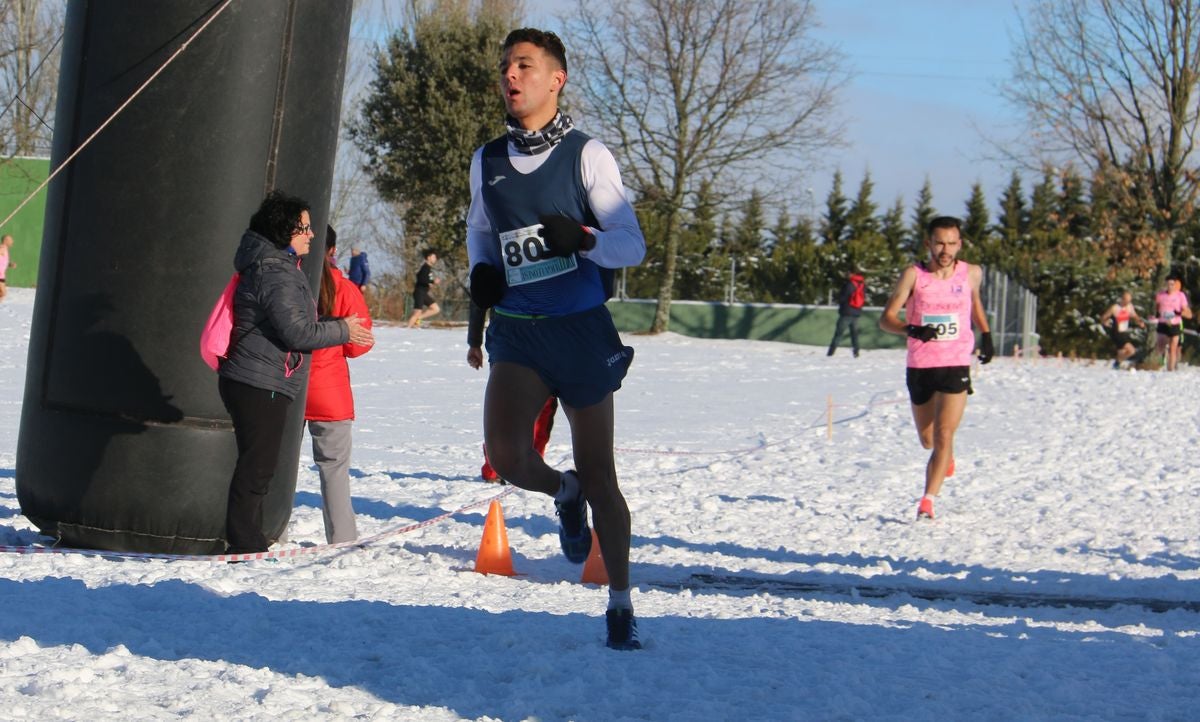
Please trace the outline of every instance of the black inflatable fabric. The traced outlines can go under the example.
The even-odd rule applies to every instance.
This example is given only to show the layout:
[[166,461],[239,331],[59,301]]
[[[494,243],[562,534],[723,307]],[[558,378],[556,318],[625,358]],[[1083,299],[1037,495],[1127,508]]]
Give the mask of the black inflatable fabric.
[[[276,187],[309,200],[314,230],[326,227],[351,12],[351,0],[235,1],[50,184],[17,455],[16,482],[21,511],[45,533],[59,536],[63,545],[127,551],[203,554],[223,552],[226,496],[236,453],[232,429],[217,392],[217,378],[198,355],[198,335],[212,304],[231,275],[233,253],[250,217],[267,191]],[[51,167],[56,168],[222,4],[213,0],[78,2],[68,7]],[[303,398],[295,403],[265,511],[264,533],[277,540],[286,528],[293,502],[303,419]],[[320,232],[305,265],[315,289],[324,239]]]

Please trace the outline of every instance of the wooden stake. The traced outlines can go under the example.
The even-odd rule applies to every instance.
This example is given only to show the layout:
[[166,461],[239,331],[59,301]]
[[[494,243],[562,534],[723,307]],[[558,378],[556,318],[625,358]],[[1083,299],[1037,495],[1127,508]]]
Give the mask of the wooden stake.
[[832,395],[828,395],[827,400],[827,440],[832,440],[833,432],[833,400]]

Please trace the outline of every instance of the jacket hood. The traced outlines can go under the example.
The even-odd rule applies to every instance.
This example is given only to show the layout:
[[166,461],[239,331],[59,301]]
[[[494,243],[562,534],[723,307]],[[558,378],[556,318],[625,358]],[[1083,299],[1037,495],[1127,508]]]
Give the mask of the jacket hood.
[[251,230],[246,230],[242,237],[234,259],[235,270],[240,273],[244,273],[252,264],[268,259],[287,260],[294,257],[285,250],[279,249],[266,238]]
[[864,282],[864,276],[861,274],[852,274],[849,276],[849,280],[856,283]]

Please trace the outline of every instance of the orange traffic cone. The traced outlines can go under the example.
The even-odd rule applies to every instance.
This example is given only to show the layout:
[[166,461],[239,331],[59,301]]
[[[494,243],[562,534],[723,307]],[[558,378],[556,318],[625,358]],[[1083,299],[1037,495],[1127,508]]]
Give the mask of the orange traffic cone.
[[580,582],[602,585],[610,584],[603,558],[598,538],[593,527],[591,550],[585,562]]
[[498,500],[493,500],[489,508],[477,557],[474,571],[485,574],[494,574],[508,576],[514,576],[510,550],[505,523],[501,506]]

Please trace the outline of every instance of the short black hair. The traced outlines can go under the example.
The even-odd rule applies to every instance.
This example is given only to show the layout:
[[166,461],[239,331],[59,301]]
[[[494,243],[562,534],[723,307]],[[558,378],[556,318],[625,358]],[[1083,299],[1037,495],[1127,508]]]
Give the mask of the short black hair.
[[926,230],[926,236],[931,238],[934,231],[940,229],[955,229],[961,232],[962,226],[962,220],[953,216],[937,216],[929,221]]
[[534,28],[519,28],[510,32],[505,39],[503,46],[503,52],[507,52],[514,45],[523,42],[530,43],[540,48],[555,58],[563,70],[567,72],[567,63],[565,55],[565,47],[562,41],[555,33]]
[[264,198],[259,207],[250,220],[249,229],[268,239],[277,248],[284,249],[290,245],[293,234],[297,231],[302,213],[311,210],[309,203],[301,198],[289,195],[280,190],[273,190]]
[[337,242],[337,233],[331,225],[327,224],[326,233],[326,249],[336,248]]
[[1174,280],[1182,283],[1183,277],[1181,272],[1173,269],[1168,274],[1165,279],[1169,281]]
[[440,254],[437,249],[430,247],[424,248],[421,252],[421,257],[426,258],[432,254],[436,254],[440,256]]

